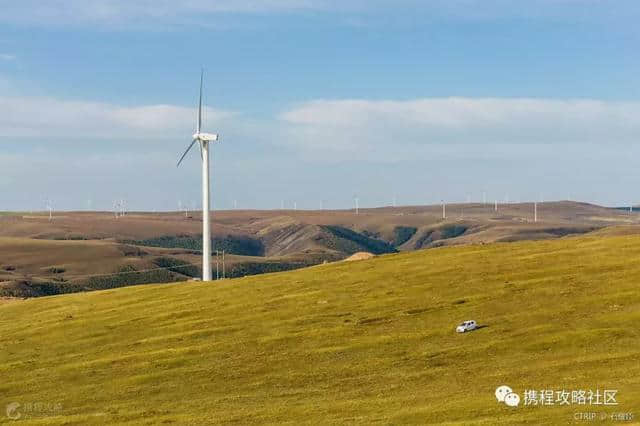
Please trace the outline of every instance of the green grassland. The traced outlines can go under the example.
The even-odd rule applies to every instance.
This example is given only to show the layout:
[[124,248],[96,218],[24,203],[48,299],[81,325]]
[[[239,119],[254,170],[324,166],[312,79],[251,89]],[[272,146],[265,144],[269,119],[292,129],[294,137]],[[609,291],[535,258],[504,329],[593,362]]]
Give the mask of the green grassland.
[[[640,236],[584,236],[554,240],[452,247],[381,256],[370,260],[322,265],[291,272],[269,274],[211,283],[195,282],[140,286],[0,303],[0,421],[7,421],[3,407],[10,402],[49,404],[38,411],[24,412],[21,420],[34,424],[256,424],[261,423],[316,424],[572,424],[575,412],[632,412],[637,423],[640,406]],[[505,383],[521,394],[526,389],[617,389],[618,407],[562,406],[523,406],[512,408],[496,403],[494,388]],[[453,333],[456,323],[473,318],[486,327],[463,335]]]

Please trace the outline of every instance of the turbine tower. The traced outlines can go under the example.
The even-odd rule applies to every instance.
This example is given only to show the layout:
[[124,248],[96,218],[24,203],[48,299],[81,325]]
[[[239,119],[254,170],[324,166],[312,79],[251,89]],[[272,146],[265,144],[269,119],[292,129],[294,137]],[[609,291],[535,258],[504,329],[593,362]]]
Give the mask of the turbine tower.
[[53,210],[52,201],[49,199],[47,199],[46,202],[46,207],[49,213],[49,219],[47,220],[52,221],[53,219]]
[[212,277],[211,272],[211,240],[210,217],[210,195],[209,150],[210,142],[216,142],[220,139],[218,134],[205,133],[201,131],[202,125],[202,105],[203,83],[203,69],[201,73],[198,110],[196,133],[192,134],[193,140],[177,163],[178,167],[196,142],[198,142],[201,150],[202,170],[202,210],[203,232],[203,254],[202,277],[202,281],[211,281]]

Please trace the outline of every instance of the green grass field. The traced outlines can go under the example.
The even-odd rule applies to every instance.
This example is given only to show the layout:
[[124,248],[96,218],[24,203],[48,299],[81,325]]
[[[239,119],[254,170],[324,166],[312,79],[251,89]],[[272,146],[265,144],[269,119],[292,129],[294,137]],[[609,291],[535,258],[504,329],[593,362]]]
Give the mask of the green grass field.
[[[308,424],[573,424],[575,412],[633,413],[635,425],[640,417],[640,236],[603,237],[587,236],[555,240],[455,247],[388,255],[367,261],[335,263],[292,272],[256,276],[222,282],[151,285],[17,301],[0,301],[0,416],[5,422],[4,405],[17,401],[22,421],[35,424],[201,424],[220,423],[247,424],[269,423]],[[525,389],[581,390],[616,389],[619,406],[523,406],[514,409],[495,402],[494,389],[505,383],[521,395]],[[456,323],[473,318],[486,327],[464,335],[454,333]]]

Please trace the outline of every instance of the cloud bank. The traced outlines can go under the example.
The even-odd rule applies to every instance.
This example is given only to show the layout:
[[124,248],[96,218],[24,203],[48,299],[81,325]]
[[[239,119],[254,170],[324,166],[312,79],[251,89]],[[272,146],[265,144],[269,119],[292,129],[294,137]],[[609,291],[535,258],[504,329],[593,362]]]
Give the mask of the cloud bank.
[[582,144],[593,143],[603,145],[636,142],[640,133],[640,102],[612,102],[597,100],[569,100],[518,98],[463,98],[457,97],[400,101],[338,100],[316,100],[299,105],[281,114],[280,119],[288,127],[286,141],[303,150],[314,152],[335,152],[368,154],[375,151],[381,158],[394,157],[403,158],[426,146],[438,144],[494,144]]
[[[274,135],[273,143],[318,159],[338,153],[359,153],[370,158],[394,156],[422,147],[463,144],[481,145],[560,144],[598,144],[603,145],[635,143],[640,133],[640,102],[619,102],[581,99],[569,100],[522,98],[474,98],[455,97],[406,100],[315,100],[295,105],[273,118],[259,121],[240,113],[207,107],[204,113],[207,128],[232,131],[236,137],[254,140],[256,135],[265,134]],[[115,139],[147,140],[183,138],[195,129],[196,108],[165,104],[129,106],[98,102],[75,101],[46,97],[0,97],[0,138],[62,138],[90,144],[92,140]]]
[[[197,109],[173,105],[157,105],[127,106],[96,102],[70,101],[47,97],[0,97],[0,137],[9,138],[50,138],[81,139],[89,143],[94,139],[117,138],[140,139],[163,138],[188,135],[194,130]],[[232,112],[206,108],[204,114],[207,125],[214,126],[227,122],[236,115]]]
[[[232,199],[244,199],[244,205],[277,207],[272,194],[288,199],[305,199],[301,194],[334,200],[358,190],[366,200],[403,189],[398,195],[414,203],[426,201],[414,197],[426,188],[432,188],[422,197],[443,197],[442,188],[447,188],[447,197],[459,197],[467,191],[479,191],[490,186],[494,193],[521,191],[534,179],[549,193],[562,181],[577,179],[573,184],[567,182],[556,197],[564,198],[572,185],[589,199],[613,200],[609,182],[634,178],[633,158],[637,157],[636,136],[640,131],[640,103],[593,100],[569,100],[514,98],[435,98],[407,100],[315,100],[296,105],[276,116],[259,121],[250,116],[217,109],[207,109],[206,128],[222,132],[224,142],[217,147],[214,159],[216,201],[229,208]],[[95,207],[106,208],[114,197],[126,196],[136,200],[138,207],[174,208],[177,199],[198,199],[199,175],[195,153],[184,168],[175,169],[175,163],[193,130],[195,109],[174,105],[148,105],[130,106],[96,102],[69,101],[54,98],[0,97],[0,165],[4,173],[0,183],[7,205],[40,208],[40,197],[55,195],[58,205],[76,209],[80,200],[93,197]],[[414,182],[398,189],[392,182]],[[522,197],[535,195],[519,192]]]

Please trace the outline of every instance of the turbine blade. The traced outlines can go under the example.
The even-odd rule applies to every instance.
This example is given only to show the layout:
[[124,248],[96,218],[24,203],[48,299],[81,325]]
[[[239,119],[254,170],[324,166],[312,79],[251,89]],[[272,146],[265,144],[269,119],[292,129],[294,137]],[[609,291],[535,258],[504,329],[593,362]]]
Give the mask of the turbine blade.
[[176,166],[177,167],[178,167],[186,156],[197,140],[198,139],[194,139],[188,147],[178,162]]
[[202,102],[203,82],[203,75],[204,71],[202,68],[201,72],[200,91],[199,99],[198,116],[197,132],[200,133],[201,129],[202,121]]
[[200,152],[201,160],[203,160],[203,156],[202,143],[199,144]]

